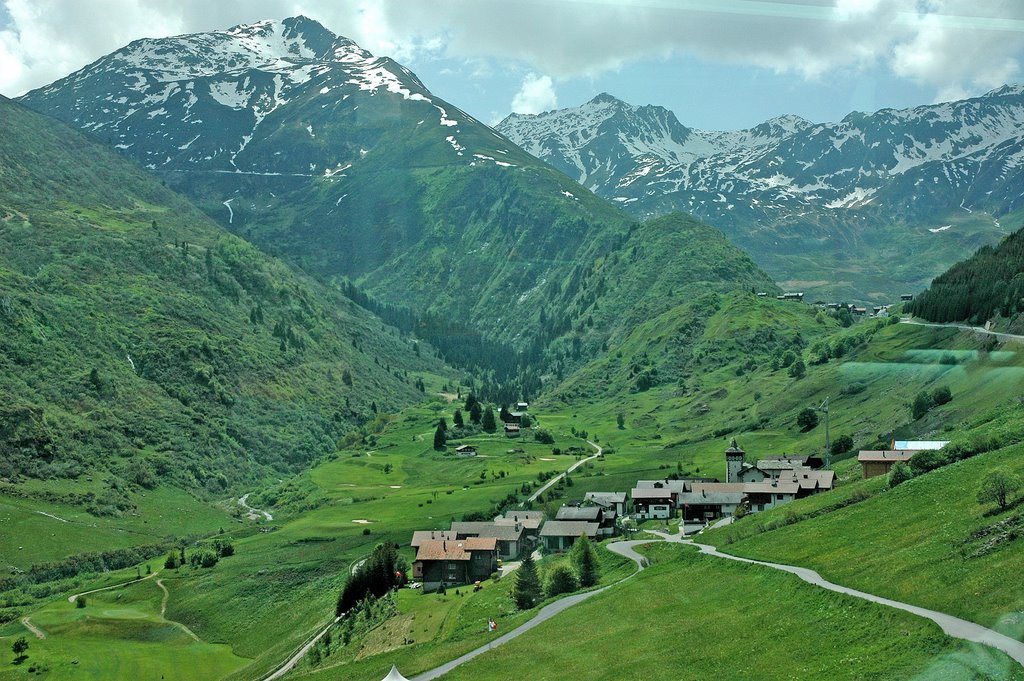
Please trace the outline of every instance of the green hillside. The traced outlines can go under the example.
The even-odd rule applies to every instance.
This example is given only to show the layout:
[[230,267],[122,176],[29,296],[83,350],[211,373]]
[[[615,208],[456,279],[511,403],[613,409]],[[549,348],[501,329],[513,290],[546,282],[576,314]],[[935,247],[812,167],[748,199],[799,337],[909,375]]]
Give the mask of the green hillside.
[[707,540],[734,554],[811,567],[828,579],[861,590],[948,613],[991,627],[1019,640],[1024,639],[1024,624],[1019,613],[1024,609],[1024,590],[1017,576],[1024,564],[1019,504],[1002,512],[993,504],[981,504],[976,498],[983,478],[994,469],[1024,474],[1024,432],[1019,425],[1024,409],[1016,402],[958,423],[962,426],[949,434],[956,448],[972,442],[981,449],[996,448],[920,475],[890,490],[882,477],[859,482],[843,491],[846,503],[822,513],[818,499],[802,501],[706,534]]
[[221,497],[268,477],[298,470],[334,448],[337,440],[374,416],[374,410],[393,410],[423,398],[416,378],[444,369],[427,347],[421,349],[345,298],[292,271],[224,230],[136,167],[65,126],[4,99],[0,100],[0,361],[0,480],[5,495],[88,509],[95,516],[128,516],[146,506],[141,495],[167,482],[202,496]]
[[[966,321],[976,324],[982,324],[991,319],[1016,330],[1021,328],[1019,317],[1024,308],[1021,302],[1024,298],[1024,229],[1008,236],[995,246],[983,246],[967,259],[957,263],[932,281],[931,286],[905,307],[908,312],[935,322]],[[1018,222],[1023,215],[1019,212],[1007,216],[1011,222]]]

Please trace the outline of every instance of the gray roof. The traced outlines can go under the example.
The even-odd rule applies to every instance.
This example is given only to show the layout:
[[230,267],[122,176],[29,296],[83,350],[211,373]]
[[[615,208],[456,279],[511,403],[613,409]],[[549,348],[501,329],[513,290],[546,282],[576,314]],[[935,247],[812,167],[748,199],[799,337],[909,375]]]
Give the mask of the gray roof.
[[578,537],[585,534],[589,537],[595,537],[599,527],[598,523],[580,521],[560,520],[553,520],[545,523],[540,532],[541,536],[565,536]]
[[585,494],[585,499],[603,506],[621,503],[625,503],[627,497],[627,493],[611,492],[589,492]]
[[602,508],[599,506],[563,506],[558,509],[556,520],[572,520],[595,521],[602,515]]
[[708,492],[698,491],[696,492],[690,492],[680,495],[679,500],[679,505],[736,505],[740,504],[745,496],[745,492],[734,492],[730,491],[716,492]]
[[411,547],[418,548],[424,541],[431,540],[456,540],[456,532],[448,530],[431,530],[425,531],[421,530],[419,531],[414,531],[411,543]]
[[518,541],[521,537],[524,529],[522,524],[515,525],[497,524],[493,522],[454,522],[451,527],[452,531],[459,535],[468,536],[491,537],[504,541]]

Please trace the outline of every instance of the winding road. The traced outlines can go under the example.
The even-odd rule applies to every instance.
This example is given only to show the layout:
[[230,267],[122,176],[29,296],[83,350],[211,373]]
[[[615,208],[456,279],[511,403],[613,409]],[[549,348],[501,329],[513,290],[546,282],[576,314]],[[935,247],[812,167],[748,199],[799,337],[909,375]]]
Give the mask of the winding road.
[[[815,586],[905,611],[932,620],[949,636],[985,645],[1000,650],[1024,666],[1024,643],[977,624],[947,614],[884,598],[829,582],[810,569],[744,558],[720,552],[713,546],[697,543],[684,537],[682,533],[672,535],[657,531],[645,530],[663,541],[694,546],[703,554],[718,558],[759,565],[793,574]],[[647,565],[647,559],[634,550],[636,546],[651,543],[651,540],[631,540],[608,544],[608,549],[636,562],[637,570],[629,576],[612,584],[592,591],[576,594],[547,605],[532,619],[506,634],[441,666],[414,677],[411,681],[430,681],[479,656],[519,636],[567,609],[639,574]]]
[[934,323],[917,321],[907,318],[901,318],[899,323],[904,324],[920,326],[946,328],[952,328],[990,335],[998,338],[1002,340],[1011,340],[1024,341],[1024,335],[1019,335],[992,331],[982,327],[951,323]]
[[533,502],[542,494],[560,480],[587,462],[599,457],[603,451],[602,447],[591,441],[587,440],[588,444],[596,449],[596,453],[586,458],[579,460],[562,473],[552,478],[532,495],[527,500]]
[[89,594],[114,589],[119,588],[156,577],[159,572],[154,572],[144,577],[138,578],[125,582],[105,587],[94,589],[69,596],[67,601],[74,604],[78,598]]

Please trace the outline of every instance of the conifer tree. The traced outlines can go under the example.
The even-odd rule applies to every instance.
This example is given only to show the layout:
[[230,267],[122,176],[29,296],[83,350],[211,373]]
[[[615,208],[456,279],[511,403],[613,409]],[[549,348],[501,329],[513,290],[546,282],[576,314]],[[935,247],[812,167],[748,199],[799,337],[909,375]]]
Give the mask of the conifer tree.
[[482,427],[485,432],[492,433],[496,431],[496,422],[494,413],[492,408],[488,407],[486,411],[483,413],[482,422]]
[[519,609],[524,610],[531,608],[539,601],[542,593],[539,573],[531,555],[528,554],[523,560],[519,568],[516,572],[516,581],[513,591],[513,597]]
[[446,442],[446,437],[445,430],[440,423],[439,423],[434,435],[433,448],[436,450],[444,449]]
[[480,405],[478,402],[474,401],[472,405],[469,409],[470,417],[470,421],[475,424],[480,424],[482,419],[482,410]]
[[453,425],[457,428],[462,429],[464,426],[464,421],[462,412],[460,409],[456,409],[453,415]]
[[581,535],[574,544],[571,553],[571,560],[579,576],[579,583],[581,587],[588,587],[596,585],[599,579],[600,573],[597,555],[592,543],[586,535]]

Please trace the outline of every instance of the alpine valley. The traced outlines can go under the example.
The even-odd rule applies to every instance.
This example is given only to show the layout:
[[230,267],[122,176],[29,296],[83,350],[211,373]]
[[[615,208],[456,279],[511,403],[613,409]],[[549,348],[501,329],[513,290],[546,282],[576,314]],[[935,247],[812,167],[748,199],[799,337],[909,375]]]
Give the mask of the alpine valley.
[[460,678],[1024,679],[1023,495],[1024,457],[1024,238],[1024,89],[1010,85],[971,100],[849,116],[834,125],[785,116],[739,132],[687,129],[664,107],[634,107],[604,93],[577,108],[509,117],[493,129],[431,92],[407,69],[302,16],[132,43],[14,101],[0,96],[0,681],[162,679],[195,681],[352,680]]

